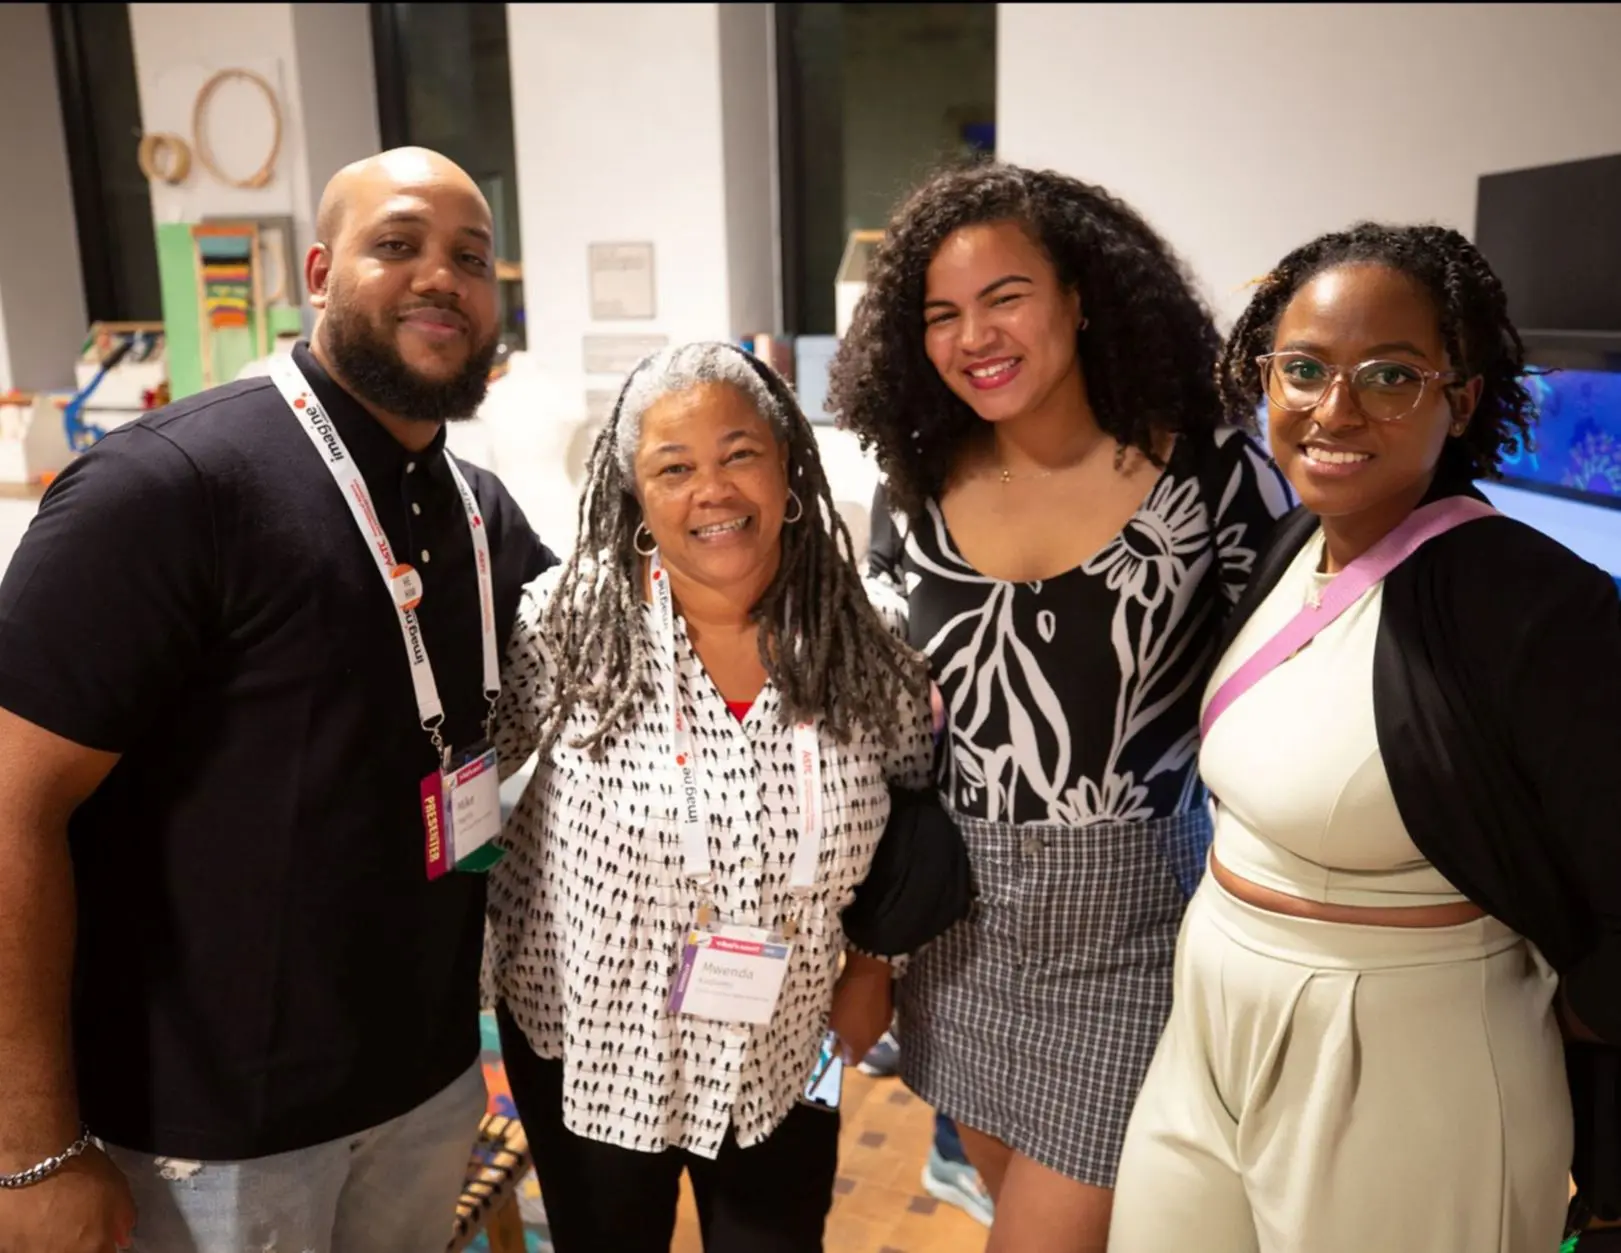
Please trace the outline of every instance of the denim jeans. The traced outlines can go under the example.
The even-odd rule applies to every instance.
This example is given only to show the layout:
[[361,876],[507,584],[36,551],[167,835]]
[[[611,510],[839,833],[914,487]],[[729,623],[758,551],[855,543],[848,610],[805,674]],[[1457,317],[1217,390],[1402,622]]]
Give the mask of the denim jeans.
[[967,1165],[968,1160],[955,1124],[946,1115],[935,1113],[934,1150],[943,1160],[953,1163]]
[[108,1146],[109,1155],[128,1179],[138,1211],[133,1253],[445,1253],[486,1097],[481,1065],[476,1064],[458,1080],[414,1110],[377,1127],[310,1148],[245,1161],[199,1162],[160,1157]]

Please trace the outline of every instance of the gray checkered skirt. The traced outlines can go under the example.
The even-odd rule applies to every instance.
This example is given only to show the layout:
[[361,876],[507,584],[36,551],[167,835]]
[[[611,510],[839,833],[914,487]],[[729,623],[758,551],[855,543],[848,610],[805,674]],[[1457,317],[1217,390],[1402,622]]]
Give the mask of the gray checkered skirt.
[[1210,816],[1203,806],[1163,819],[1083,826],[992,823],[956,815],[970,854],[978,896],[970,916],[914,957],[897,988],[901,1073],[906,1085],[941,1112],[1074,1180],[1112,1188],[1129,1116],[1171,1007],[1174,949],[1183,911],[1202,870],[1210,839]]

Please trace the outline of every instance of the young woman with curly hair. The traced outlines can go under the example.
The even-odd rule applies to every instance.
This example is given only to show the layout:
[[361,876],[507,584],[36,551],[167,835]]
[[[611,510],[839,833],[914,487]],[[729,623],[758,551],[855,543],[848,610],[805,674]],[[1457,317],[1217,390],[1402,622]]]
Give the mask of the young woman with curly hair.
[[[1211,1253],[1349,1253],[1408,1248],[1434,1253],[1538,1253],[1558,1247],[1572,1159],[1572,1108],[1560,1035],[1621,1041],[1621,771],[1621,609],[1612,580],[1532,528],[1495,514],[1472,484],[1525,442],[1533,419],[1522,349],[1497,278],[1466,238],[1446,228],[1361,225],[1296,249],[1261,284],[1223,353],[1219,379],[1230,414],[1267,402],[1272,453],[1304,503],[1282,525],[1230,621],[1205,701],[1200,769],[1217,803],[1210,871],[1192,901],[1180,939],[1174,1011],[1132,1119],[1122,1160],[1110,1247],[1120,1253],[1171,1253],[1196,1244]],[[1586,1125],[1614,1138],[1614,1069],[1607,1126],[1580,1092],[1588,1066],[1574,1044],[1571,1072]]]
[[830,407],[877,453],[887,486],[876,505],[872,567],[907,593],[909,642],[927,655],[946,710],[938,783],[969,844],[979,895],[971,917],[917,957],[898,989],[902,1075],[909,1086],[960,1125],[966,1150],[997,1201],[989,1248],[1028,1253],[1093,1253],[1105,1243],[1112,1185],[1129,1111],[1169,1009],[1174,936],[1209,843],[1209,815],[1195,770],[1198,705],[1221,621],[1288,496],[1280,477],[1241,429],[1222,425],[1213,372],[1220,339],[1173,254],[1137,214],[1104,191],[1058,174],[991,164],[939,173],[902,203],[877,252],[869,287],[832,368]]

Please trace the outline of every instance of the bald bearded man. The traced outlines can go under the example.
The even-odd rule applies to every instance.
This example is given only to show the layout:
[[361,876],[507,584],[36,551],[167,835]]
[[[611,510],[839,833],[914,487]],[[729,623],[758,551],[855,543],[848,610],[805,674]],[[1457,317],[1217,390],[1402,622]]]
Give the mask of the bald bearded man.
[[481,400],[499,332],[490,209],[465,172],[433,152],[405,148],[345,168],[326,189],[305,271],[316,331],[267,377],[229,384],[175,403],[109,435],[56,479],[0,585],[0,1128],[0,1253],[246,1253],[442,1253],[486,1097],[478,1061],[477,988],[488,837],[498,822],[494,764],[484,747],[499,661],[523,585],[555,561],[496,478],[445,453],[444,423],[471,415]]

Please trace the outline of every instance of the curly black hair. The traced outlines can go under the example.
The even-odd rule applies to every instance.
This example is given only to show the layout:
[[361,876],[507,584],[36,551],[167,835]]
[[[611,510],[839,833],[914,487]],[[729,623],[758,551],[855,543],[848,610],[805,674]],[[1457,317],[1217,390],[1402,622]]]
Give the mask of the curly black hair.
[[1155,440],[1166,432],[1208,431],[1218,424],[1221,410],[1213,376],[1221,338],[1178,257],[1138,214],[1107,191],[1055,172],[1031,170],[997,161],[944,167],[902,201],[876,250],[867,288],[831,366],[827,408],[876,455],[894,506],[915,517],[942,488],[963,440],[981,420],[953,394],[925,355],[923,308],[927,268],[948,235],[965,226],[1004,221],[1019,222],[1043,249],[1064,287],[1080,291],[1088,325],[1076,339],[1089,402],[1102,430],[1124,448],[1133,445],[1157,463]]
[[1363,221],[1343,231],[1326,234],[1292,251],[1265,277],[1229,337],[1218,366],[1222,401],[1229,416],[1253,415],[1262,397],[1263,385],[1256,357],[1272,350],[1277,321],[1300,288],[1321,272],[1345,264],[1370,263],[1384,266],[1410,277],[1430,294],[1436,307],[1445,346],[1453,366],[1466,379],[1478,376],[1484,381],[1480,400],[1463,435],[1448,437],[1443,464],[1473,477],[1497,477],[1503,457],[1530,447],[1535,405],[1522,380],[1527,372],[1522,341],[1508,314],[1505,290],[1481,252],[1457,230],[1433,225],[1390,225]]

